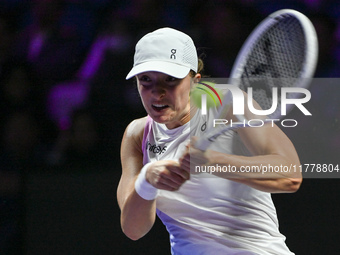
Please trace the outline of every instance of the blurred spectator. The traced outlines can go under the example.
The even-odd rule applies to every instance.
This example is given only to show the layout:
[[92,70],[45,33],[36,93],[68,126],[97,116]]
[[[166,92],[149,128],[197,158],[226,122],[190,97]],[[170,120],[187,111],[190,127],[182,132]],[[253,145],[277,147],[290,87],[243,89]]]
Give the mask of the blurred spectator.
[[46,100],[48,115],[49,117],[60,131],[67,130],[70,128],[73,111],[82,107],[86,105],[89,91],[90,89],[88,83],[83,81],[67,81],[54,85],[48,92]]
[[[92,43],[89,51],[85,59],[77,73],[76,78],[87,81],[94,79],[97,74],[98,70],[103,63],[105,58],[105,55],[109,53],[124,56],[129,53],[133,46],[131,30],[130,32],[129,27],[129,20],[125,13],[118,10],[112,10],[107,12],[106,16],[102,20],[102,24],[95,38]],[[116,62],[113,68],[116,68],[120,66],[121,62],[118,63]],[[123,65],[126,61],[123,61]]]
[[[129,18],[125,16],[124,12],[113,10],[103,19],[102,26],[97,35],[83,63],[75,75],[73,79],[56,84],[48,91],[47,102],[47,107],[50,117],[56,124],[60,131],[60,136],[56,145],[58,147],[64,145],[58,144],[65,140],[63,137],[71,125],[73,112],[87,106],[91,108],[96,116],[100,126],[104,127],[102,131],[106,134],[107,144],[111,144],[115,151],[119,152],[119,141],[120,137],[116,134],[122,135],[127,124],[127,117],[141,112],[142,107],[135,88],[131,89],[130,82],[125,81],[125,75],[131,64],[126,56],[131,54],[132,50],[132,38],[129,28]],[[57,152],[54,157],[59,157]]]
[[229,77],[232,66],[241,47],[250,33],[263,18],[257,11],[257,10],[238,1],[230,1],[226,2],[222,1],[216,1],[209,5],[205,5],[201,6],[202,10],[197,11],[196,22],[202,28],[201,41],[202,45],[195,45],[199,47],[204,47],[204,51],[207,56],[205,60],[206,64],[205,74],[214,77]]
[[4,63],[8,61],[10,54],[11,45],[13,41],[13,28],[8,19],[3,16],[0,16],[0,39],[1,37],[0,44],[0,76],[3,75],[3,67]]
[[13,113],[23,111],[29,111],[37,120],[43,128],[44,132],[40,134],[41,138],[43,139],[43,143],[50,144],[55,134],[55,129],[47,117],[45,106],[45,100],[46,93],[42,87],[39,79],[35,77],[29,64],[25,63],[19,63],[15,61],[8,61],[3,67],[3,73],[0,77],[0,121],[5,122],[6,118]]
[[311,19],[317,33],[318,39],[319,54],[318,57],[318,63],[315,75],[315,77],[340,77],[340,71],[339,64],[340,66],[340,61],[337,57],[336,52],[336,48],[338,44],[336,33],[338,24],[334,18],[328,14],[324,12],[318,11],[319,12],[314,12],[307,16]]
[[[114,130],[122,132],[124,129],[117,130],[116,127],[126,125],[125,118],[130,115],[140,114],[142,107],[135,85],[125,79],[127,72],[132,64],[134,43],[136,39],[129,29],[131,24],[130,16],[126,16],[125,12],[113,11],[107,17],[107,21],[105,26],[103,26],[95,41],[94,46],[101,50],[101,57],[100,61],[96,67],[96,72],[92,74],[90,82],[91,92],[89,98],[89,105],[97,111],[97,115],[102,117],[99,119],[103,125],[110,125],[107,130],[111,133]],[[82,74],[89,67],[93,66],[94,61],[91,62],[87,61],[84,69],[80,70],[79,74]],[[91,54],[94,56],[98,56],[98,54]]]
[[0,78],[0,109],[1,117],[5,116],[12,111],[23,110],[23,109],[31,111],[38,115],[41,119],[45,117],[44,110],[44,104],[45,96],[44,91],[39,80],[35,77],[33,73],[30,65],[26,63],[21,63],[14,61],[7,61],[2,67],[3,72]]
[[[22,28],[19,32],[14,44],[13,50],[14,57],[31,63],[36,73],[43,81],[47,85],[70,78],[74,73],[80,64],[87,45],[83,45],[81,34],[77,25],[69,21],[64,23],[65,15],[73,15],[66,12],[67,2],[63,0],[36,0],[31,3],[30,15],[32,15],[32,21]],[[82,23],[85,26],[89,23]]]
[[305,11],[307,5],[313,5],[313,2],[315,2],[315,0],[274,0],[276,1],[268,0],[243,0],[241,1],[245,4],[251,5],[254,7],[264,15],[266,16],[269,15],[274,12],[281,9],[292,9],[304,12],[304,9]]
[[166,17],[166,10],[164,7],[166,1],[150,0],[131,0],[126,3],[124,10],[125,16],[129,18],[130,25],[130,29],[132,29],[133,33],[138,39],[144,34],[152,31],[157,28],[165,26],[164,18]]
[[40,141],[39,137],[42,131],[39,127],[38,123],[33,115],[28,111],[18,111],[9,114],[3,123],[1,130],[0,163],[0,254],[22,254],[24,226],[24,184],[26,174],[31,171],[35,171],[41,166],[41,162],[44,157],[43,152],[40,147]]
[[27,168],[33,167],[41,165],[42,160],[41,153],[44,151],[40,150],[41,148],[41,137],[42,131],[40,127],[36,116],[28,110],[22,110],[15,111],[7,115],[4,123],[2,137],[3,147],[2,149],[5,155],[12,159],[13,166],[24,166]]
[[[339,120],[340,116],[339,112],[340,106],[339,98],[340,94],[339,79],[334,79],[340,77],[340,60],[336,53],[336,48],[339,42],[337,40],[336,33],[338,25],[335,19],[328,14],[329,13],[319,11],[310,15],[310,18],[313,23],[317,33],[319,50],[318,63],[315,74],[315,78],[328,78],[326,79],[319,79],[310,89],[313,99],[314,104],[311,105],[311,110],[313,113],[314,119],[318,119],[318,123],[310,123],[309,126],[313,126],[313,130],[320,132],[322,129],[323,136],[318,136],[317,142],[326,152],[329,148],[333,151],[339,151],[340,147],[340,137],[339,133],[340,129],[340,124]],[[337,156],[333,156],[332,160],[336,162]],[[332,158],[332,153],[327,155]],[[320,123],[328,123],[325,125]],[[315,136],[315,133],[310,134]]]
[[74,111],[72,115],[72,121],[70,129],[61,132],[54,151],[55,155],[53,164],[64,171],[75,172],[86,172],[90,171],[99,172],[105,170],[109,162],[112,161],[112,156],[105,146],[105,138],[93,113],[87,108],[82,108]]

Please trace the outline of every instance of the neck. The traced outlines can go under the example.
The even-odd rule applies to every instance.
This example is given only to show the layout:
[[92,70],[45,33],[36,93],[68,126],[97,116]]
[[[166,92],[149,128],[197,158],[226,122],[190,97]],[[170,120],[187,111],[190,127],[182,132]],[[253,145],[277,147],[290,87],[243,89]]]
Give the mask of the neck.
[[173,129],[183,125],[189,122],[190,120],[195,114],[197,110],[198,109],[194,106],[190,106],[189,110],[178,122],[171,124],[166,124],[166,127],[169,129]]

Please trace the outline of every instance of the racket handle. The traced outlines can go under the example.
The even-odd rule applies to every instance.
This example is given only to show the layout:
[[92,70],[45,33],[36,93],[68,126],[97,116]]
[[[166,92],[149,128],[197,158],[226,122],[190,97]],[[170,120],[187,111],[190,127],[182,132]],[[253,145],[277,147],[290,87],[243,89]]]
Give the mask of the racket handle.
[[203,137],[199,137],[195,144],[195,148],[199,149],[200,150],[204,151],[209,147],[212,142],[213,141],[209,141],[209,139],[205,136],[201,136]]

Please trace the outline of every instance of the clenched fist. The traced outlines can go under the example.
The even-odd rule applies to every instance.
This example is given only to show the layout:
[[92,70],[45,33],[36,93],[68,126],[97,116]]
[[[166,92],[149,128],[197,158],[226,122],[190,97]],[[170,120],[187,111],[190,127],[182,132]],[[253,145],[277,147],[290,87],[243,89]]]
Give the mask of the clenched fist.
[[148,168],[146,174],[146,179],[150,184],[156,188],[165,190],[174,191],[179,189],[184,182],[190,178],[190,174],[189,171],[182,169],[177,161],[171,160],[163,160],[152,163]]

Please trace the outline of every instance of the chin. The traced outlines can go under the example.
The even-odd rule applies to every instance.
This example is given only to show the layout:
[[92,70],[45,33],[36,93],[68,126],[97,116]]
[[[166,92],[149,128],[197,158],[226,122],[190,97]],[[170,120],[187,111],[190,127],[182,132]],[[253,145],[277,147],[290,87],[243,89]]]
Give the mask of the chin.
[[161,124],[168,124],[166,123],[170,122],[168,118],[164,118],[163,116],[160,117],[159,115],[158,117],[150,115],[153,119],[155,121]]
[[169,116],[163,116],[165,115],[160,116],[154,115],[149,114],[150,117],[156,122],[160,124],[165,124],[165,125],[170,124],[174,121],[172,120],[171,120]]

